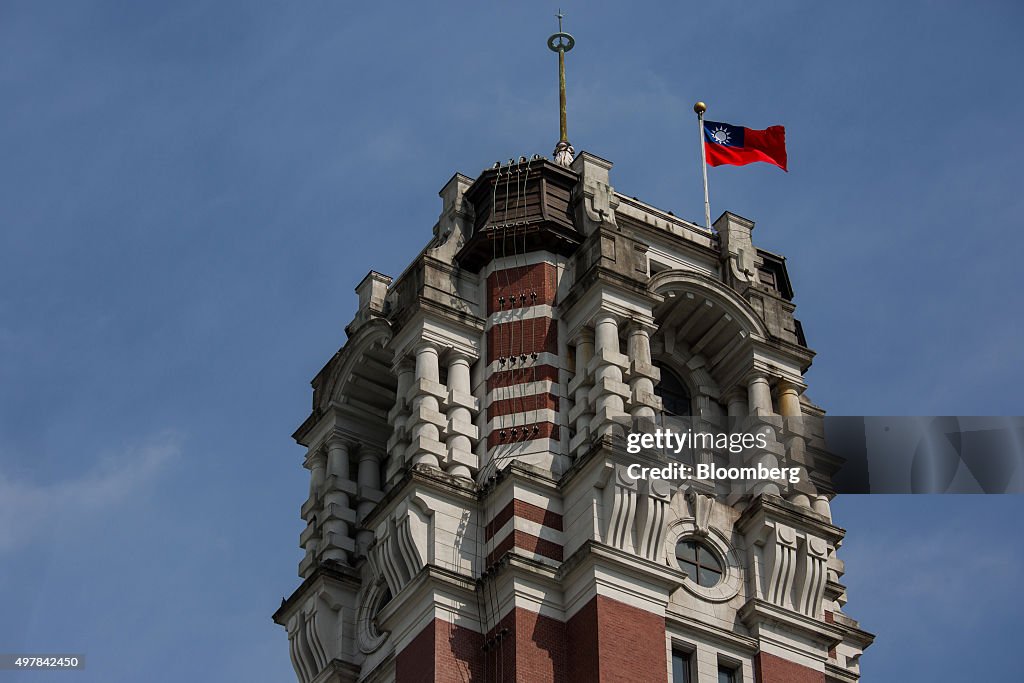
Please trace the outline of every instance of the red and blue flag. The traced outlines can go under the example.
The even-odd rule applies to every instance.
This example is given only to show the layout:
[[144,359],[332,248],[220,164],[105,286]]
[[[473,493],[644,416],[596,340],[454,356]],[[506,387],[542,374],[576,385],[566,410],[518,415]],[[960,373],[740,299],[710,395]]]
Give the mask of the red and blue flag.
[[704,142],[707,162],[710,166],[729,165],[744,165],[755,162],[765,162],[773,164],[787,172],[787,156],[785,144],[785,128],[781,126],[772,126],[764,130],[756,130],[724,123],[704,120]]

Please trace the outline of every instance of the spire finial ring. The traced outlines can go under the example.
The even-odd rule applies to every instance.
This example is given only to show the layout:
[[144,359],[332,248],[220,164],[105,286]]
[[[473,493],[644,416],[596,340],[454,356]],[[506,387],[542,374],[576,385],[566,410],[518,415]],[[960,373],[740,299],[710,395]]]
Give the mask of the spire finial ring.
[[559,32],[550,36],[548,40],[548,45],[549,49],[555,52],[563,51],[567,52],[573,49],[575,42],[574,38],[569,34],[564,32]]

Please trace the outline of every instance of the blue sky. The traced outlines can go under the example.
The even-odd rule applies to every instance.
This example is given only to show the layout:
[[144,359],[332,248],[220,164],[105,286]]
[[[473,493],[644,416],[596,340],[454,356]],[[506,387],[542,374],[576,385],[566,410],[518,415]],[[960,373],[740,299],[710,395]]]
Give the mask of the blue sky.
[[[0,651],[67,650],[87,653],[89,669],[59,681],[292,680],[284,634],[268,617],[297,583],[299,508],[309,483],[290,435],[310,407],[309,380],[341,343],[354,310],[353,288],[370,268],[394,275],[421,249],[441,208],[436,193],[456,171],[474,176],[496,160],[550,151],[557,136],[556,60],[543,44],[554,28],[555,3],[182,2],[0,3],[0,446]],[[710,169],[712,213],[730,210],[756,220],[755,243],[786,254],[808,340],[819,354],[809,377],[812,396],[834,414],[1020,414],[1022,306],[1021,156],[1024,96],[1015,84],[1024,58],[1024,8],[1013,2],[814,3],[562,2],[578,46],[568,56],[570,136],[576,147],[615,161],[611,180],[618,190],[693,220],[702,217],[698,136],[691,105],[703,98],[713,119],[751,127],[787,126],[790,174],[766,165]],[[867,680],[958,680],[981,667],[994,677],[1018,670],[1006,648],[1017,645],[1009,615],[1021,607],[1022,545],[1010,522],[1024,513],[1022,498],[848,498],[835,504],[837,522],[848,529],[849,612],[880,637],[862,661]],[[4,672],[0,680],[50,680]]]

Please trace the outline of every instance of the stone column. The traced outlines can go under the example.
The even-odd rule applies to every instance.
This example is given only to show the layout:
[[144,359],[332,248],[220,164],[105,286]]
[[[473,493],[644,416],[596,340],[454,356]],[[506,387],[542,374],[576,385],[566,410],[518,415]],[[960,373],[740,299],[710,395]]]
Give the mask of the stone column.
[[[371,449],[363,447],[359,449],[358,462],[358,472],[357,476],[360,499],[357,510],[360,525],[375,506],[381,490],[380,471],[380,455]],[[359,555],[365,555],[368,547],[373,542],[374,532],[368,529],[360,529],[356,536],[356,547]]]
[[[730,432],[736,434],[742,434],[748,423],[747,419],[749,415],[748,404],[748,392],[746,388],[738,385],[727,393],[725,398],[727,407],[727,427]],[[735,455],[729,452],[728,456],[730,464],[741,459]]]
[[595,322],[595,349],[598,354],[606,350],[610,351],[614,353],[619,353],[620,349],[618,333],[618,322],[614,315],[607,313],[600,313]]
[[[427,441],[438,442],[440,438],[440,432],[438,426],[432,422],[424,419],[426,413],[439,414],[440,405],[437,397],[429,393],[420,391],[413,400],[413,409],[415,424],[412,433],[413,440],[423,439]],[[423,380],[439,385],[439,372],[438,349],[433,343],[423,342],[416,349],[415,381],[418,385]],[[413,457],[413,464],[423,464],[439,467],[440,463],[436,454],[418,448]]]
[[[760,372],[754,372],[749,376],[747,389],[749,413],[752,417],[764,417],[774,415],[770,387],[767,376]],[[747,425],[755,425],[758,432],[766,433],[769,438],[769,450],[761,451],[754,449],[747,464],[762,465],[766,468],[779,467],[779,458],[770,450],[778,447],[774,427],[766,421],[752,421]],[[768,481],[755,483],[751,488],[751,493],[756,496],[761,493],[780,495],[781,491],[779,484]]]
[[468,428],[472,428],[472,414],[469,408],[459,403],[457,395],[471,397],[470,358],[459,351],[451,351],[448,361],[448,388],[451,401],[447,416],[451,428],[446,443],[449,454],[449,461],[447,471],[450,475],[468,478],[472,476],[470,469],[464,464],[455,462],[454,458],[456,453],[467,456],[472,453],[472,442],[468,436],[459,432],[457,427],[464,425]]
[[[598,356],[603,356],[606,352],[615,355],[620,355],[620,348],[618,332],[618,322],[612,314],[600,314],[595,323],[595,351]],[[624,402],[622,397],[604,390],[599,396],[596,407],[598,414],[606,410],[610,414],[620,415],[624,413]],[[605,380],[610,380],[618,383],[622,383],[622,369],[613,362],[601,363],[595,373],[595,383],[600,384]]]
[[787,381],[783,381],[779,383],[778,394],[778,402],[780,415],[784,417],[800,417],[802,413],[800,404],[798,387],[792,383]]
[[349,445],[339,437],[332,437],[328,444],[327,473],[332,480],[330,489],[324,496],[324,513],[326,517],[323,528],[324,559],[329,559],[347,563],[348,557],[345,540],[349,538],[349,527],[345,518],[350,506],[349,494],[339,485],[343,482],[349,481]]
[[[791,382],[782,379],[779,383],[777,390],[777,397],[780,415],[784,418],[787,465],[807,467],[806,448],[798,386]],[[799,506],[811,508],[815,498],[811,494],[816,493],[812,484],[808,481],[797,487],[790,487],[788,500]]]
[[726,397],[727,405],[727,415],[734,424],[730,425],[734,428],[739,427],[741,421],[749,415],[747,399],[748,395],[746,390],[736,386]]
[[593,407],[590,403],[589,394],[593,384],[588,374],[588,367],[594,355],[594,332],[588,328],[584,328],[578,332],[575,342],[575,374],[569,384],[569,389],[574,399],[574,406],[570,411],[568,417],[573,426],[575,435],[570,442],[570,450],[573,455],[586,448],[590,439],[590,424],[594,416]]
[[325,478],[326,458],[322,452],[317,452],[311,456],[311,467],[310,490],[309,496],[311,500],[315,501],[323,495]]
[[414,375],[413,364],[407,359],[402,358],[396,364],[393,370],[397,378],[396,397],[395,405],[389,413],[389,419],[392,425],[392,435],[387,444],[388,457],[385,478],[387,482],[404,467],[409,437],[407,427],[409,412],[407,403],[409,393],[413,383]]
[[753,373],[748,379],[748,400],[749,410],[751,415],[773,415],[771,393],[769,383],[767,377],[762,373]]
[[641,402],[645,395],[654,396],[654,383],[651,378],[642,373],[653,367],[650,344],[650,332],[644,325],[634,322],[630,328],[628,340],[628,355],[630,359],[633,373],[630,383],[630,387],[634,406],[631,412],[631,416],[636,419],[655,420],[656,414],[652,407]]
[[[576,377],[585,378],[587,374],[587,368],[594,356],[594,332],[588,328],[584,328],[579,334],[576,344],[575,363]],[[589,401],[588,395],[590,387],[585,381],[577,388],[574,399],[576,407],[586,406]]]
[[[309,522],[316,519],[323,495],[326,476],[326,455],[319,450],[310,456],[311,471],[309,500],[310,504],[305,520]],[[320,546],[320,538],[316,535],[312,535],[304,546],[308,560],[311,564]]]

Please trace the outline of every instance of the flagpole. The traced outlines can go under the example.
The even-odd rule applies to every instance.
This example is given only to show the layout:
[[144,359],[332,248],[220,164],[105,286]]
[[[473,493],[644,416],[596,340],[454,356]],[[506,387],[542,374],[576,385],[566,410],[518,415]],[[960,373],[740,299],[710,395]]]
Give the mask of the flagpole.
[[705,142],[703,116],[707,108],[705,103],[698,101],[694,106],[694,110],[698,117],[703,181],[705,217],[706,226],[709,231],[711,230],[710,211],[708,188]]

